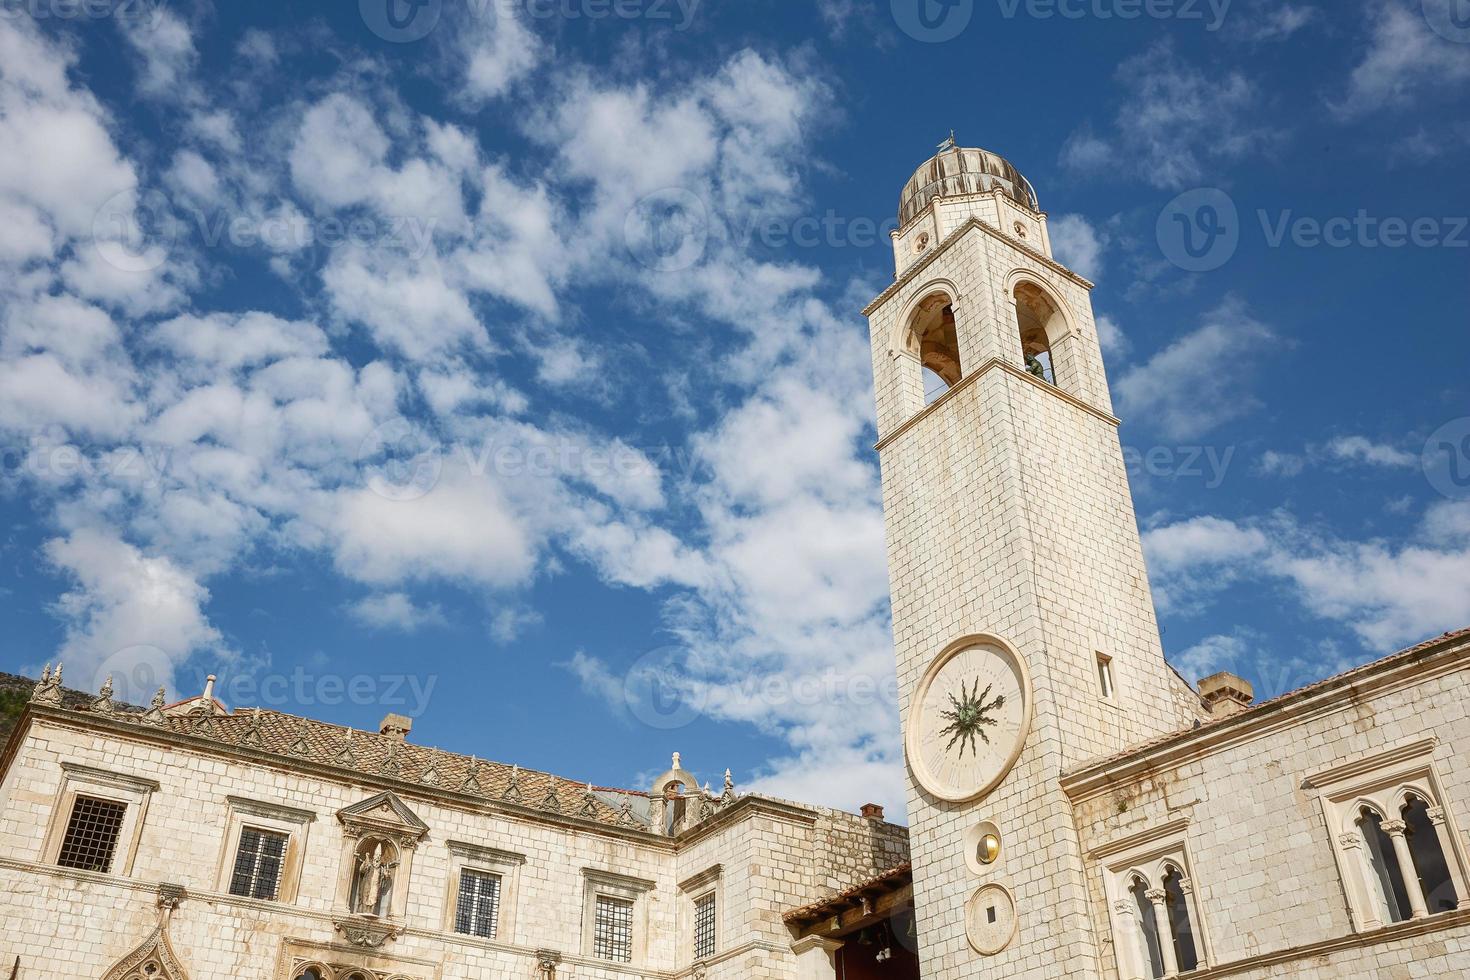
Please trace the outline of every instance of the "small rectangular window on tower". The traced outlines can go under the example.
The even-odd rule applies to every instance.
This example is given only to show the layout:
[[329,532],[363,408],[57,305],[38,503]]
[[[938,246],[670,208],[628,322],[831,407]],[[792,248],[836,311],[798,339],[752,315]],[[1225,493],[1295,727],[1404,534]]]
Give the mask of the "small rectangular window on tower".
[[1097,666],[1101,697],[1109,700],[1113,699],[1116,689],[1115,685],[1112,658],[1100,652],[1097,656]]
[[77,795],[67,826],[57,861],[61,867],[104,873],[110,870],[116,850],[126,810],[126,804]]

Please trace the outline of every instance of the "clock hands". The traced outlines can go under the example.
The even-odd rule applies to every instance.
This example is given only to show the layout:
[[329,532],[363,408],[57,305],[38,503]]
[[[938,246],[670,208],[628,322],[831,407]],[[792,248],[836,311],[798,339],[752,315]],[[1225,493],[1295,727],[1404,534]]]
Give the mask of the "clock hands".
[[958,698],[953,692],[948,695],[952,709],[939,712],[941,716],[951,723],[938,733],[941,737],[949,734],[950,739],[946,747],[947,752],[959,745],[959,757],[963,758],[966,744],[978,759],[978,740],[990,745],[990,740],[985,728],[999,724],[998,719],[989,716],[1007,703],[1004,693],[991,700],[990,694],[994,684],[988,686],[980,693],[978,677],[969,690],[961,681]]

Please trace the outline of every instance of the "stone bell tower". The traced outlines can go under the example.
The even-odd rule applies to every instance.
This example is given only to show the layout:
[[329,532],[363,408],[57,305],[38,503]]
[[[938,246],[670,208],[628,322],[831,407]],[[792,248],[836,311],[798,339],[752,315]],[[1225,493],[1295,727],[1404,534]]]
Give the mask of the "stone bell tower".
[[1082,761],[1188,725],[1180,681],[1164,661],[1125,467],[1089,298],[1092,284],[1052,259],[1045,215],[1029,182],[1008,162],[991,152],[948,145],[918,169],[903,191],[894,245],[897,279],[869,307],[901,713],[908,752],[909,803],[923,974],[927,980],[991,977],[1098,977],[1099,949],[1085,901],[1082,854],[1058,776]]

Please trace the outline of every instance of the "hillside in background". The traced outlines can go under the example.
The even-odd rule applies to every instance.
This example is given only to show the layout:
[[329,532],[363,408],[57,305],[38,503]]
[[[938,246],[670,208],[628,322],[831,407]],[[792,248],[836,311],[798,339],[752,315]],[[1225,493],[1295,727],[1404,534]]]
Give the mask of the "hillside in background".
[[[0,673],[0,750],[6,744],[32,693],[37,682],[33,679],[6,673]],[[94,700],[94,696],[70,689],[63,689],[63,704],[69,708],[85,707]]]

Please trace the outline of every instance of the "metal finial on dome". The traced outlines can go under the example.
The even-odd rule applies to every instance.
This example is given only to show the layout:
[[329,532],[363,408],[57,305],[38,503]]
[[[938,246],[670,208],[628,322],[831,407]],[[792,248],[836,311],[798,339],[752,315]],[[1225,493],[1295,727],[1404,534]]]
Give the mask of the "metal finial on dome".
[[940,153],[957,146],[955,131],[952,128],[947,139],[938,145],[937,149]]

